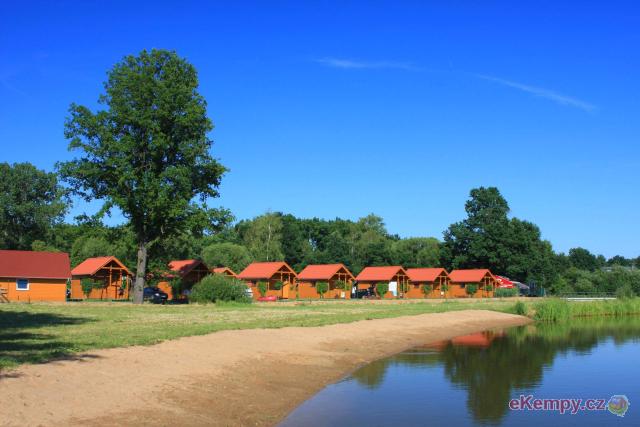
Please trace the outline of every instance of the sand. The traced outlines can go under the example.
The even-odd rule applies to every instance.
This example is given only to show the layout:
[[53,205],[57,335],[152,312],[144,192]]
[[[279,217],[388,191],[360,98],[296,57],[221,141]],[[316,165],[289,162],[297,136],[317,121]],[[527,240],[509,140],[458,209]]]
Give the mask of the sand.
[[265,426],[276,425],[292,410],[326,385],[336,381],[363,364],[422,344],[492,328],[520,325],[529,322],[528,318],[484,310],[461,311],[365,321],[318,327],[224,331],[202,336],[182,338],[151,346],[139,346],[93,351],[81,354],[79,359],[24,366],[4,374],[0,379],[0,426],[53,426],[64,425],[117,426],[164,425]]

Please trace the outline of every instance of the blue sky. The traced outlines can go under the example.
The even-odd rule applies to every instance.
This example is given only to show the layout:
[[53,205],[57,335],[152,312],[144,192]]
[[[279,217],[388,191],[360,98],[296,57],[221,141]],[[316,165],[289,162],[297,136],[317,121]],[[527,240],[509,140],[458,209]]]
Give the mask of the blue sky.
[[[70,158],[62,127],[71,101],[95,107],[107,70],[125,55],[156,47],[175,50],[195,65],[215,128],[213,153],[230,169],[215,203],[230,208],[238,218],[254,217],[268,210],[289,212],[301,217],[356,218],[373,212],[384,217],[390,232],[405,236],[437,236],[451,223],[461,219],[470,188],[496,185],[509,201],[513,215],[536,223],[559,252],[579,245],[606,255],[638,256],[640,192],[640,8],[632,2],[588,2],[559,4],[555,2],[443,2],[426,6],[425,2],[227,2],[215,4],[192,2],[87,2],[4,3],[0,17],[0,141],[4,162],[29,162],[51,171],[56,161]],[[71,214],[96,209],[78,202]]]

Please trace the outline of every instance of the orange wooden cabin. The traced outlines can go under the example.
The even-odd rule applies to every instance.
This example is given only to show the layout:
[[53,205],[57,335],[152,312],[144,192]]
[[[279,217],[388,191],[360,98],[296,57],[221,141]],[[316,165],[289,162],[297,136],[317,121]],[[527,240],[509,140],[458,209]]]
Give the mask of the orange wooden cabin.
[[71,277],[70,261],[68,253],[54,252],[0,250],[0,302],[66,301],[67,282]]
[[448,292],[443,291],[444,286],[449,287],[450,281],[449,275],[444,268],[410,268],[405,271],[411,282],[408,290],[404,296],[408,298],[442,298],[448,296]]
[[217,267],[211,269],[211,272],[215,274],[220,274],[235,278],[237,278],[237,274],[231,269],[228,267]]
[[370,289],[373,294],[377,295],[376,285],[381,282],[389,284],[389,291],[382,297],[388,299],[398,297],[403,297],[404,292],[410,287],[410,281],[405,270],[400,266],[381,266],[377,267],[366,267],[356,276],[357,290],[363,290]]
[[477,288],[476,292],[471,296],[475,298],[492,297],[497,286],[498,282],[494,275],[487,269],[458,269],[449,273],[451,283],[450,288],[450,295],[456,297],[468,297],[466,289],[467,285],[475,285]]
[[[157,287],[164,292],[168,294],[168,298],[172,299],[185,296],[189,293],[191,288],[203,278],[211,273],[210,269],[201,260],[193,259],[187,260],[176,260],[170,261],[168,265],[170,272],[166,277],[168,280],[162,281],[158,283]],[[170,281],[177,278],[181,279],[182,291],[182,295],[179,296],[173,295],[173,290]]]
[[[124,300],[129,299],[129,293],[131,286],[131,282],[133,275],[122,262],[113,256],[89,258],[84,261],[72,269],[71,296],[72,299],[81,299]],[[93,288],[87,296],[82,289],[82,279],[89,279],[101,285],[100,287]]]
[[[322,298],[329,299],[351,299],[351,289],[354,278],[353,274],[342,264],[326,264],[324,265],[309,265],[302,270],[298,275],[298,298],[305,299],[316,299],[321,297],[316,288],[317,282],[324,282],[328,284],[326,292]],[[347,289],[337,287],[338,282],[343,282],[347,284]]]
[[[286,262],[255,262],[246,267],[242,272],[238,274],[238,278],[246,282],[253,292],[253,298],[257,299],[261,297],[274,296],[280,299],[296,299],[297,274]],[[258,285],[259,282],[265,282],[267,285],[266,295],[261,295]]]

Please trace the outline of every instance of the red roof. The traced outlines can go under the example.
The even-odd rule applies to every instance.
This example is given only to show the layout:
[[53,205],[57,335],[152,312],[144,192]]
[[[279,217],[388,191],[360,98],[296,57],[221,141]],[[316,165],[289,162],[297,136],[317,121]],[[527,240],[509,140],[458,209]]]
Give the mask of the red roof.
[[63,279],[67,279],[71,277],[70,261],[68,253],[58,252],[44,252],[28,251],[6,250],[0,250],[0,277],[13,278],[20,278]]
[[457,270],[453,270],[449,275],[451,282],[461,283],[464,282],[481,282],[484,277],[488,274],[492,277],[494,277],[488,269],[461,269]]
[[297,277],[295,273],[291,267],[284,262],[255,262],[246,267],[242,272],[238,274],[238,277],[242,279],[269,279],[279,271],[282,267],[286,267],[287,270]]
[[436,280],[438,276],[439,276],[444,272],[446,276],[446,271],[442,268],[411,268],[406,270],[407,275],[412,282],[432,282]]
[[498,282],[500,288],[507,288],[509,289],[514,287],[515,285],[511,280],[503,276],[500,276],[496,275],[495,277]]
[[121,267],[125,269],[127,273],[131,275],[131,273],[118,259],[113,256],[107,256],[105,257],[99,257],[89,258],[84,261],[75,267],[71,272],[73,276],[90,276],[95,274],[103,267],[112,261],[116,263]]
[[357,281],[390,281],[396,274],[401,273],[405,273],[404,269],[400,266],[384,266],[380,267],[365,267],[356,278]]
[[235,272],[229,268],[227,267],[218,267],[212,269],[213,273],[218,274],[228,274],[234,277],[236,277],[237,276]]
[[208,269],[202,261],[194,259],[187,260],[176,260],[170,261],[168,265],[170,270],[180,274],[180,276],[185,276],[192,270],[198,266],[201,265]]
[[329,280],[337,273],[342,269],[352,278],[354,277],[351,273],[343,264],[339,263],[339,264],[309,265],[298,274],[298,278],[302,280]]

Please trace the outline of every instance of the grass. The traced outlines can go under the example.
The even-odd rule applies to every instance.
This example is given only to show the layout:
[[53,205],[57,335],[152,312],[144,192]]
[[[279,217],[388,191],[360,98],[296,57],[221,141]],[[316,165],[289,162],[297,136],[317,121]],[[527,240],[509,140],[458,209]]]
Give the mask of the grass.
[[427,301],[404,303],[400,301],[368,302],[359,301],[319,302],[303,302],[296,304],[272,304],[170,305],[164,306],[147,304],[140,306],[122,303],[14,304],[0,304],[0,369],[14,367],[23,363],[38,363],[61,358],[73,358],[76,353],[92,349],[119,347],[133,345],[147,345],[184,336],[200,335],[223,330],[261,328],[279,328],[289,326],[316,326],[365,320],[469,309],[486,309],[513,313],[513,302],[494,300],[474,301],[467,300],[435,303]]
[[552,298],[548,298],[534,305],[534,319],[541,321],[555,322],[582,317],[611,316],[617,317],[640,314],[640,298],[609,300],[582,302],[569,302],[562,299]]

